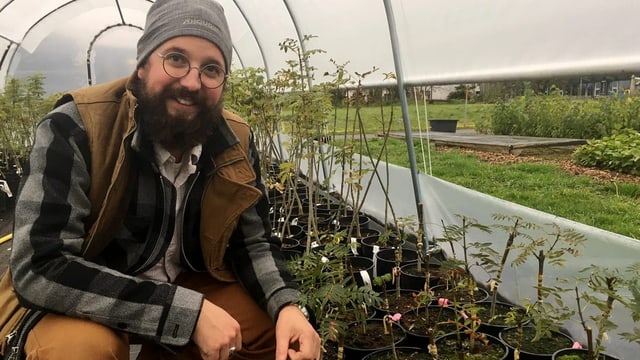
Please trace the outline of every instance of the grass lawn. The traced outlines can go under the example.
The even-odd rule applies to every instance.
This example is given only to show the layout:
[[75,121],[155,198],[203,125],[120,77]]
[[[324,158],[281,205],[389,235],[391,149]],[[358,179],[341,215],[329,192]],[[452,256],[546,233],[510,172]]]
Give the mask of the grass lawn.
[[[635,238],[640,238],[640,213],[637,209],[640,205],[640,183],[603,183],[586,176],[570,176],[556,165],[541,163],[495,164],[479,161],[474,155],[461,153],[457,151],[438,151],[431,149],[433,175],[444,180],[528,207],[620,234]],[[406,145],[404,141],[391,139],[387,143],[389,162],[405,167],[409,167]],[[369,144],[374,154],[378,153],[383,141],[379,139],[371,139]],[[416,142],[415,148],[420,169],[423,167],[419,146]]]
[[[417,105],[411,101],[408,111],[412,126],[412,130],[417,131],[421,128],[426,131],[426,127],[425,119],[448,118],[458,119],[458,128],[474,128],[474,123],[487,116],[493,105],[494,104],[470,104],[466,105],[463,103],[446,103],[428,104],[425,106],[422,102]],[[365,132],[370,134],[382,132],[384,128],[388,127],[391,121],[391,131],[404,131],[403,117],[400,105],[392,106],[373,106],[365,107],[360,109],[360,116],[363,122]],[[353,127],[356,117],[354,109],[348,109],[344,107],[339,107],[334,114],[335,119],[329,120],[329,126],[333,127],[335,123],[336,132],[341,133],[345,131],[345,126],[350,129]]]

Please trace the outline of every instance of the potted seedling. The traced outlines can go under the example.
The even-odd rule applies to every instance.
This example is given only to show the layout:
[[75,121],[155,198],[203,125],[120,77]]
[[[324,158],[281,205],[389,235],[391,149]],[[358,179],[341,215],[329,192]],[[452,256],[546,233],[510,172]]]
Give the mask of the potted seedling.
[[[585,333],[586,347],[578,343],[574,344],[574,349],[562,349],[554,354],[554,359],[561,360],[569,360],[573,356],[580,356],[580,359],[589,360],[615,360],[613,356],[604,353],[605,347],[605,340],[611,332],[617,328],[617,324],[610,320],[615,301],[624,305],[627,301],[620,295],[620,290],[626,287],[628,280],[618,269],[612,269],[596,265],[592,265],[582,270],[581,273],[587,273],[587,277],[578,278],[578,284],[574,287],[577,309],[581,325]],[[588,307],[594,308],[591,315],[587,318],[584,313]],[[586,288],[581,292],[579,286],[586,283]],[[594,338],[594,329],[596,332]]]
[[481,326],[482,331],[492,334],[497,336],[500,331],[508,326],[505,323],[505,314],[511,311],[515,311],[516,305],[510,304],[502,301],[498,301],[498,294],[499,287],[502,281],[502,276],[510,253],[514,246],[515,238],[522,237],[524,241],[532,241],[531,236],[520,230],[537,228],[535,224],[524,221],[521,217],[508,215],[494,214],[493,219],[501,222],[506,221],[510,223],[510,225],[499,223],[492,225],[493,228],[507,234],[507,240],[501,253],[493,249],[496,245],[492,242],[476,242],[471,244],[477,251],[472,255],[480,265],[490,276],[487,282],[490,300],[478,302],[477,305],[481,306],[480,311],[484,319]]
[[348,323],[363,323],[371,316],[369,309],[375,306],[380,306],[382,298],[368,286],[362,286],[358,284],[353,273],[348,265],[349,251],[350,247],[341,242],[331,242],[320,251],[308,252],[288,264],[297,281],[303,295],[302,304],[308,306],[316,318],[316,327],[320,335],[325,349],[335,346],[337,351],[334,357],[329,358],[342,359],[346,334],[349,329]]
[[494,336],[479,331],[482,321],[478,315],[479,308],[474,303],[465,303],[456,307],[460,310],[456,311],[455,326],[456,330],[452,333],[447,334],[436,339],[435,344],[430,349],[431,355],[438,354],[434,358],[469,360],[473,359],[492,360],[502,360],[507,358],[508,354],[508,350],[505,344],[501,340]]
[[[640,320],[640,281],[636,276],[627,281],[627,285],[630,295],[629,299],[625,302],[623,304],[629,312],[633,321],[637,324]],[[640,327],[634,327],[631,331],[619,333],[627,341],[640,345]],[[632,274],[636,274],[640,273],[640,262],[636,262],[628,267],[628,272]]]
[[[450,280],[445,280],[445,284],[432,287],[438,298],[439,297],[453,298],[451,292],[457,292],[456,297],[460,302],[472,302],[486,299],[488,295],[487,291],[479,287],[471,272],[471,267],[475,265],[471,261],[474,243],[469,240],[469,231],[474,230],[484,232],[490,232],[489,227],[480,223],[476,220],[462,215],[456,215],[460,220],[460,225],[456,224],[443,225],[443,236],[435,239],[438,243],[445,243],[449,245],[452,254],[443,261],[440,266],[442,270],[447,270],[450,275]],[[461,258],[456,252],[456,246],[460,247],[462,251]]]
[[586,240],[583,235],[572,229],[562,229],[556,224],[550,224],[551,231],[543,231],[542,235],[527,242],[521,242],[515,247],[520,251],[512,263],[515,267],[534,257],[538,269],[535,287],[536,297],[535,301],[525,300],[524,307],[525,311],[517,309],[507,315],[507,323],[515,326],[501,331],[499,336],[514,351],[514,360],[519,360],[521,353],[525,352],[529,354],[551,354],[560,348],[570,347],[573,342],[569,337],[560,332],[560,324],[569,319],[576,312],[564,304],[561,295],[570,290],[561,280],[557,279],[558,284],[552,285],[546,284],[544,274],[545,265],[563,266],[567,255],[578,256],[580,248]]

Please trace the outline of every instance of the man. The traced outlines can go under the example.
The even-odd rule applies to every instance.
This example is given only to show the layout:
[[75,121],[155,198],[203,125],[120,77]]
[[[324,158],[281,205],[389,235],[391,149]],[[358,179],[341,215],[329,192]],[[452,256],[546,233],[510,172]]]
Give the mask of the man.
[[32,359],[128,359],[130,341],[142,341],[140,359],[319,359],[320,338],[296,303],[300,296],[280,252],[278,239],[272,237],[256,151],[250,130],[243,120],[223,110],[222,95],[232,56],[231,38],[221,5],[211,0],[158,0],[150,7],[144,32],[138,43],[138,65],[130,78],[75,91],[62,97],[57,108],[38,125],[35,142],[16,205],[14,239],[9,276],[5,276],[0,287],[16,289],[0,294],[0,326],[11,331],[3,353],[23,354]]

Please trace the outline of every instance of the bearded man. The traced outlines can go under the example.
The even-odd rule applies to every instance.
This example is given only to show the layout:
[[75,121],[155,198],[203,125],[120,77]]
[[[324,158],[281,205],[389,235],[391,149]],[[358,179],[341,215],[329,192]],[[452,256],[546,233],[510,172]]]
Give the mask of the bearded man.
[[40,122],[16,204],[14,238],[10,267],[0,283],[0,335],[8,335],[2,353],[32,359],[129,359],[129,344],[134,341],[143,343],[138,359],[317,359],[320,355],[320,338],[298,304],[301,296],[281,254],[279,239],[272,236],[256,150],[250,128],[241,118],[223,109],[222,99],[232,57],[231,37],[222,7],[213,0],[157,0],[148,11],[145,29],[137,45],[137,67],[131,77],[74,91],[62,97],[53,111]]

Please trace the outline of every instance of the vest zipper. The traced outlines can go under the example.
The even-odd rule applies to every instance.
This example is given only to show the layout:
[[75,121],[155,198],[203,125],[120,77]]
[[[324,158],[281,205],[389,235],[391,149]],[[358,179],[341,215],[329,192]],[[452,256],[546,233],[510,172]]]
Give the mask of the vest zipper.
[[[163,177],[161,174],[159,177],[162,191],[163,211],[162,210],[163,216],[160,229],[152,250],[146,261],[136,269],[134,273],[141,273],[161,258],[161,250],[165,248],[165,244],[167,241],[168,230],[171,226],[169,219],[169,214],[175,210],[175,204],[172,208],[170,199],[171,193],[167,194],[165,182]],[[169,243],[172,238],[168,238]]]
[[190,263],[188,258],[185,252],[184,245],[184,217],[186,212],[188,208],[188,200],[191,192],[197,180],[200,175],[200,171],[198,171],[193,174],[195,175],[185,193],[183,208],[182,214],[180,219],[179,219],[182,224],[182,232],[179,234],[180,238],[180,246],[181,256],[185,263],[185,267],[186,267],[192,270],[196,270],[195,266]]
[[20,360],[25,358],[24,350],[24,346],[26,342],[26,339],[29,333],[35,326],[46,314],[46,312],[38,310],[29,310],[22,321],[21,321],[16,330],[7,335],[7,354],[5,354],[5,359],[10,360]]

